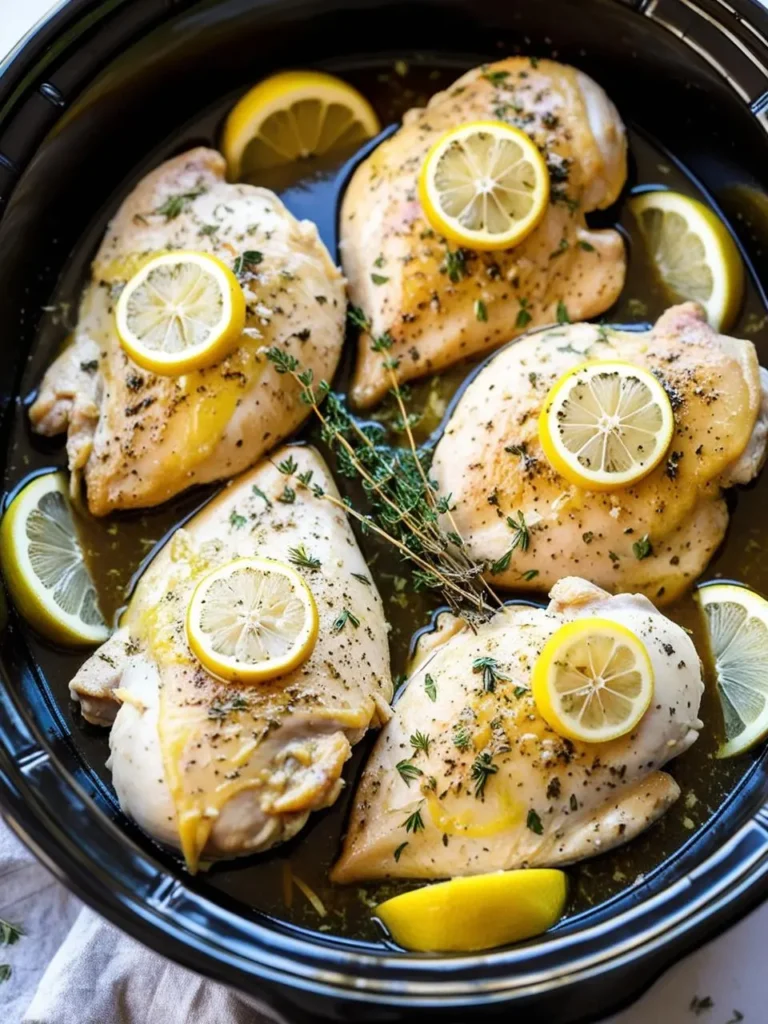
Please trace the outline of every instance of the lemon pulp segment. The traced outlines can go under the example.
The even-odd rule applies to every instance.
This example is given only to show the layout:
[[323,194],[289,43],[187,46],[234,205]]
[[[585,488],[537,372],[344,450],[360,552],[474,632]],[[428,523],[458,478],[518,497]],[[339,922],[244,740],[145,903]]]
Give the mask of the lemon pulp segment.
[[210,572],[198,583],[188,607],[187,620],[187,637],[193,653],[212,674],[227,681],[253,682],[266,680],[290,671],[310,656],[316,642],[318,630],[318,613],[311,591],[301,576],[290,566],[275,560],[257,557],[235,560]]
[[627,486],[640,480],[654,469],[664,457],[671,441],[674,429],[674,414],[668,396],[655,376],[648,371],[621,361],[605,361],[584,364],[569,371],[554,384],[543,405],[539,420],[539,437],[544,452],[552,466],[565,478],[576,485],[593,490],[609,490]]
[[85,565],[68,498],[66,476],[56,471],[36,477],[17,494],[4,514],[0,526],[0,559],[4,576],[14,601],[23,617],[45,637],[67,645],[96,645],[107,639],[109,631],[99,609],[96,592]]
[[516,942],[544,932],[558,921],[563,912],[566,894],[566,876],[562,871],[551,869],[526,869],[481,874],[428,885],[392,898],[379,905],[375,912],[397,943],[407,949],[424,952],[471,952]]
[[560,627],[547,642],[534,667],[532,679],[532,692],[539,713],[559,735],[583,742],[606,742],[617,738],[633,730],[648,708],[653,694],[654,676],[652,665],[645,645],[630,629],[610,620],[590,617],[576,620]]
[[768,601],[747,587],[720,583],[700,586],[696,596],[703,611],[716,677],[717,690],[723,713],[725,740],[716,756],[723,758],[735,756],[747,750],[768,736],[768,621]]
[[218,258],[206,253],[180,251],[156,256],[138,270],[123,289],[116,306],[116,326],[121,343],[130,357],[142,368],[161,375],[179,375],[217,363],[238,343],[245,325],[245,299],[242,288],[233,272]]
[[672,301],[695,300],[705,308],[710,324],[717,330],[725,330],[737,315],[744,289],[744,267],[739,251],[726,226],[711,209],[696,199],[671,191],[655,191],[640,194],[630,201],[630,206],[642,233],[648,253]]
[[419,176],[419,196],[424,213],[434,229],[458,244],[477,249],[490,250],[509,248],[520,243],[538,224],[546,211],[549,198],[549,173],[540,152],[529,136],[518,129],[500,122],[477,121],[449,130],[434,143],[426,157]]

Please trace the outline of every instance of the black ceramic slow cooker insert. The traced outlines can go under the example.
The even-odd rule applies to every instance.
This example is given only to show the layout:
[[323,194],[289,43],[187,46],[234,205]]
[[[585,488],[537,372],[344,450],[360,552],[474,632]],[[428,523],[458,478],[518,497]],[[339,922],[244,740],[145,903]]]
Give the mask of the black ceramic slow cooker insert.
[[[70,255],[140,173],[176,151],[181,127],[214,102],[283,67],[318,67],[338,73],[401,59],[465,68],[517,52],[552,57],[577,65],[603,84],[627,121],[648,130],[689,170],[733,225],[758,285],[768,269],[768,225],[736,208],[737,185],[764,193],[768,171],[768,12],[753,0],[416,0],[69,0],[41,22],[0,67],[0,317],[3,350],[1,466],[7,469],[11,425],[24,415],[28,358],[37,342],[43,310],[56,286],[71,270]],[[161,954],[281,1009],[294,1020],[405,1021],[432,1015],[444,1022],[507,1019],[517,1010],[533,1021],[567,1024],[594,1019],[634,999],[672,962],[744,915],[768,894],[768,814],[759,810],[766,793],[767,753],[753,759],[709,820],[673,857],[612,899],[566,920],[555,931],[510,950],[450,958],[416,956],[291,925],[253,910],[249,902],[188,874],[121,815],[112,790],[95,766],[95,738],[75,724],[66,696],[67,679],[45,671],[22,625],[3,604],[4,629],[0,636],[0,803],[11,825],[56,876],[101,914]],[[191,131],[182,140],[187,147],[203,141]]]

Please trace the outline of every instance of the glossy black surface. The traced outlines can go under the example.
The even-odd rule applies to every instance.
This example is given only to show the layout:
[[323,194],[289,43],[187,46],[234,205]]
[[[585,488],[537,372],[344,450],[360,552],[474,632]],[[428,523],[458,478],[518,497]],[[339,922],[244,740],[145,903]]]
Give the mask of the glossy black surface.
[[[571,60],[605,84],[626,118],[646,124],[703,182],[731,218],[760,278],[767,279],[768,226],[738,217],[732,186],[740,183],[764,191],[768,151],[765,120],[768,47],[757,33],[768,33],[768,16],[748,0],[730,5],[750,18],[747,28],[718,0],[659,0],[631,5],[618,0],[549,0],[545,3],[449,0],[403,4],[355,0],[342,5],[304,0],[176,2],[75,0],[51,19],[4,70],[0,83],[0,321],[4,326],[0,452],[5,452],[10,419],[18,413],[21,368],[37,335],[41,312],[80,237],[125,188],[127,175],[137,177],[154,163],[154,151],[174,129],[219,97],[284,65],[353,66],[378,53],[409,57],[430,51],[479,61],[519,51]],[[13,614],[0,642],[0,798],[13,826],[66,883],[107,917],[162,952],[254,995],[263,994],[295,1013],[341,1020],[410,1020],[415,1009],[451,1021],[509,1016],[512,1004],[530,1020],[562,1024],[593,1018],[632,998],[675,958],[735,919],[768,894],[768,819],[752,817],[766,795],[766,759],[755,762],[706,829],[644,882],[537,941],[481,957],[443,959],[385,954],[359,942],[305,933],[252,911],[188,877],[119,815],[110,789],[89,766],[87,735],[72,736],[68,709],[56,704]]]

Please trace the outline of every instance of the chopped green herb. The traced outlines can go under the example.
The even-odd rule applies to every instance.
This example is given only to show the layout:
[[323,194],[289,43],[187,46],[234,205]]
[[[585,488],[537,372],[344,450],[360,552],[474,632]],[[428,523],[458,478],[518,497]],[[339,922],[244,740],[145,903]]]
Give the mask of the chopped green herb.
[[421,814],[420,807],[406,819],[403,825],[408,833],[417,833],[424,830],[424,823]]
[[348,621],[355,628],[359,627],[360,621],[352,612],[345,608],[333,623],[333,627],[334,632],[340,632]]
[[515,698],[519,698],[523,696],[529,692],[524,686],[518,686],[514,688],[513,694]]
[[321,561],[313,557],[307,553],[304,544],[289,549],[289,560],[296,566],[314,570],[321,568]]
[[12,974],[12,967],[8,964],[0,964],[0,983],[6,982],[11,978]]
[[217,721],[222,721],[227,718],[230,713],[238,711],[247,710],[249,705],[246,699],[241,696],[235,696],[228,701],[211,705],[208,710],[208,718]]
[[587,252],[595,252],[595,247],[590,243],[585,240],[579,240],[578,245],[581,249]]
[[238,513],[236,510],[232,510],[229,520],[231,526],[236,529],[240,529],[246,525],[247,521],[246,517]]
[[467,750],[471,745],[471,738],[469,730],[466,724],[459,724],[454,727],[453,738],[454,745],[461,751]]
[[290,456],[277,465],[279,472],[285,475],[292,475],[299,466],[293,456]]
[[277,498],[278,502],[285,504],[294,504],[296,497],[296,491],[286,484],[282,494]]
[[511,547],[497,560],[491,563],[488,571],[493,575],[497,575],[507,570],[509,567],[513,550]]
[[359,306],[349,305],[347,312],[347,318],[350,324],[368,332],[370,331],[371,325],[370,321]]
[[388,282],[390,278],[386,276],[375,273],[371,273],[370,277],[372,281],[375,285],[382,285]]
[[525,520],[522,510],[518,510],[517,519],[513,516],[507,518],[507,524],[513,531],[513,538],[510,550],[514,551],[518,546],[523,553],[528,550],[530,543],[530,532]]
[[509,77],[509,71],[498,70],[496,71],[489,71],[484,73],[482,77],[489,81],[493,86],[498,86],[504,83],[505,79]]
[[492,763],[492,756],[489,752],[484,752],[477,756],[471,767],[471,777],[475,784],[475,791],[474,795],[478,798],[483,796],[486,783],[489,777],[498,772],[498,766]]
[[396,769],[407,786],[410,786],[410,782],[423,775],[422,771],[408,759],[404,759],[396,764]]
[[436,684],[432,675],[426,673],[424,683],[425,690],[431,701],[435,702],[437,698],[437,689]]
[[410,738],[410,742],[415,752],[423,751],[428,756],[431,739],[428,734],[421,733],[420,731],[416,731]]
[[206,188],[202,186],[186,192],[178,193],[168,196],[164,202],[152,212],[165,216],[167,222],[176,218],[183,212],[193,200],[205,192]]
[[561,300],[559,300],[557,306],[557,324],[570,324],[571,322],[566,304]]
[[265,503],[267,508],[271,508],[272,504],[266,494],[257,486],[253,484],[252,489],[253,494],[262,499]]
[[591,531],[587,531],[582,534],[582,539],[584,543],[588,545],[593,541],[594,537],[594,533]]
[[521,574],[523,575],[520,577],[527,582],[534,580],[539,574],[539,570],[535,569],[531,569]]
[[244,252],[235,259],[233,266],[234,274],[239,275],[248,271],[249,268],[260,264],[263,260],[263,253],[253,250],[249,250]]
[[510,679],[499,671],[499,665],[496,659],[487,656],[474,658],[472,665],[473,673],[477,674],[482,673],[483,679],[483,690],[486,692],[494,692],[497,681],[507,681]]
[[441,272],[446,272],[451,282],[457,283],[468,273],[466,265],[466,259],[464,249],[458,249],[454,251],[447,250],[443,263],[440,268]]
[[633,543],[632,547],[635,556],[638,560],[642,560],[653,554],[653,547],[648,534],[646,534],[637,541]]
[[483,322],[487,322],[488,318],[486,303],[480,299],[476,299],[474,306],[475,316],[478,321]]
[[394,854],[394,858],[395,862],[399,862],[400,857],[405,848],[409,845],[408,841],[404,841],[395,849]]
[[529,311],[529,300],[525,298],[520,298],[520,309],[517,314],[516,323],[516,328],[524,329],[534,319]]
[[22,926],[0,918],[0,946],[10,946],[15,944],[25,934]]
[[533,809],[529,809],[527,816],[526,823],[527,828],[538,835],[542,835],[544,830],[541,819],[537,812]]
[[356,573],[352,573],[351,576],[363,584],[369,587],[371,586],[371,580],[367,576],[360,574]]

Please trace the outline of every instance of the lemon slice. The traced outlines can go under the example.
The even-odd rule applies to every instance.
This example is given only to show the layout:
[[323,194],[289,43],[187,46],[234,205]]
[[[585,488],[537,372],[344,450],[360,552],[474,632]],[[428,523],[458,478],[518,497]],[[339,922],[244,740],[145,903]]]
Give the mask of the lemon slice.
[[233,272],[217,257],[201,252],[178,251],[159,255],[150,260],[131,277],[119,297],[116,308],[116,326],[121,343],[128,354],[139,366],[156,374],[174,376],[210,366],[221,360],[238,342],[245,324],[245,300],[242,288]]
[[768,736],[768,675],[765,668],[768,663],[768,601],[747,587],[733,584],[704,584],[697,590],[697,599],[703,611],[716,675],[717,690],[723,711],[725,740],[716,754],[720,758],[728,758],[745,752]]
[[186,626],[189,645],[195,655],[209,672],[223,680],[249,683],[264,681],[291,671],[308,658],[314,647],[318,632],[318,614],[313,595],[301,575],[288,565],[272,559],[256,557],[235,560],[207,574],[197,585],[188,608]]
[[527,869],[495,872],[454,879],[426,886],[394,897],[380,904],[375,912],[397,943],[406,949],[424,952],[470,952],[508,944],[538,935],[554,925],[562,915],[566,896],[566,877],[563,871],[552,869]]
[[547,459],[560,475],[580,487],[600,491],[616,489],[635,483],[653,470],[663,458],[670,444],[674,429],[674,415],[668,396],[657,378],[648,371],[621,361],[588,362],[567,372],[554,384],[546,398],[539,417],[539,439]]
[[648,708],[654,689],[653,668],[645,645],[630,629],[613,621],[591,617],[576,620],[560,627],[547,642],[535,664],[532,676],[532,693],[539,713],[556,733],[574,740],[593,743],[607,742],[626,734],[636,727]]
[[312,71],[290,71],[276,74],[254,86],[238,102],[227,117],[222,140],[222,149],[231,179],[287,164],[299,159],[336,150],[350,151],[378,133],[381,127],[373,108],[357,90],[343,81],[328,74]]
[[716,330],[724,330],[735,318],[741,303],[744,286],[744,271],[741,256],[727,228],[712,210],[699,201],[669,190],[642,193],[630,200],[630,207],[637,221],[656,269],[672,301],[697,300],[706,311],[709,322]]
[[56,472],[37,476],[15,496],[0,522],[0,562],[11,595],[22,616],[40,633],[53,641],[68,645],[97,645],[107,640],[109,630],[99,610],[96,592],[85,565],[69,502],[65,474]]
[[418,185],[421,205],[432,227],[444,236],[460,245],[482,250],[505,249],[518,244],[537,226],[546,211],[549,198],[549,173],[540,152],[530,137],[518,129],[496,121],[479,121],[462,125],[445,133],[431,147],[422,165]]

